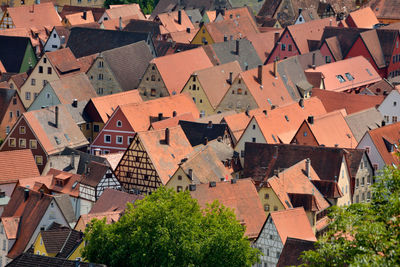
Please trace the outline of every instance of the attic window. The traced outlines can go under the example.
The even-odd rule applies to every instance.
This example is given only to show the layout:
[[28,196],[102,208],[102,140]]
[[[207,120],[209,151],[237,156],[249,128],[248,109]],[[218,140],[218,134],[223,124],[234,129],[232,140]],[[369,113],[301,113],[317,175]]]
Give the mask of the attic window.
[[371,76],[372,76],[372,74],[368,68],[366,68],[367,73]]
[[69,134],[64,134],[64,135],[68,142],[71,141],[71,140],[68,135]]
[[346,78],[350,81],[354,80],[354,77],[349,73],[345,73]]
[[345,82],[345,80],[342,75],[338,75],[336,76],[337,78],[340,82],[341,83]]
[[61,142],[57,136],[54,136],[54,138],[56,142],[57,145],[60,145],[61,143]]
[[287,115],[285,115],[286,122],[287,121],[289,121],[289,119]]
[[72,189],[75,189],[78,183],[78,181],[75,181],[73,185],[72,184]]
[[278,142],[277,141],[274,135],[272,133],[272,137],[274,141],[274,142]]
[[272,103],[270,99],[268,98],[267,100],[270,105],[272,106]]

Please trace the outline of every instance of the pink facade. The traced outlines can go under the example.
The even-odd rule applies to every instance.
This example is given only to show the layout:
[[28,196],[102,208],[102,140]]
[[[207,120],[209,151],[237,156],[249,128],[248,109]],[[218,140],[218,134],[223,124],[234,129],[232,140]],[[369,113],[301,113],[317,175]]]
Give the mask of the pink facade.
[[394,45],[394,47],[391,58],[390,59],[389,65],[386,73],[387,77],[393,77],[400,76],[400,39],[398,34],[397,33],[396,41]]
[[272,63],[277,59],[281,60],[289,57],[299,55],[300,53],[297,48],[294,41],[292,36],[289,31],[286,28],[285,30],[281,36],[267,60],[266,64]]
[[336,61],[326,43],[327,42],[324,42],[320,49],[321,54],[324,56],[326,64],[327,63],[329,63],[329,58],[331,63]]
[[119,107],[118,107],[101,131],[97,137],[96,137],[91,146],[91,153],[94,154],[98,152],[102,154],[115,153],[120,152],[124,152],[128,147],[130,143],[133,139],[135,133],[132,127]]

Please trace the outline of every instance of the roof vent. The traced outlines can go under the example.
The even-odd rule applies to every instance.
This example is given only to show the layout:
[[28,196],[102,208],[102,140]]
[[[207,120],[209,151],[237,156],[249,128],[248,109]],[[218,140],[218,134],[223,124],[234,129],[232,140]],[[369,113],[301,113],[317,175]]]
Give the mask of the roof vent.
[[72,106],[76,108],[78,107],[78,100],[77,99],[73,99]]
[[314,122],[314,116],[308,116],[308,119],[307,120],[309,124],[313,124]]
[[216,187],[216,183],[217,182],[213,181],[209,183],[209,187]]

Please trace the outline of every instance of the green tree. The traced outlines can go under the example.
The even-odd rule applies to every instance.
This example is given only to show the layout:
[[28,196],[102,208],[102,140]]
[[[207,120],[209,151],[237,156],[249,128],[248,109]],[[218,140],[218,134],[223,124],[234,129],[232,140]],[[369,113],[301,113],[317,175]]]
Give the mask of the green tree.
[[332,223],[327,234],[318,240],[315,251],[306,251],[302,257],[307,266],[400,266],[400,170],[396,168],[386,168],[381,175],[377,178],[377,182],[373,186],[373,195],[370,203],[354,204],[347,207],[333,207],[329,216],[333,219]]
[[104,5],[105,8],[109,8],[110,5],[115,5],[130,4],[135,3],[139,4],[142,10],[145,14],[151,14],[154,8],[157,4],[159,0],[105,0]]
[[111,266],[241,266],[250,266],[258,260],[259,251],[251,247],[250,243],[244,235],[245,229],[237,220],[233,211],[216,202],[202,210],[195,199],[192,199],[189,192],[176,193],[172,190],[161,187],[154,193],[139,201],[135,202],[135,206],[128,204],[126,212],[119,221],[113,224],[107,225],[104,220],[93,220],[85,231],[85,238],[88,243],[83,252],[83,257],[92,262],[102,263]]

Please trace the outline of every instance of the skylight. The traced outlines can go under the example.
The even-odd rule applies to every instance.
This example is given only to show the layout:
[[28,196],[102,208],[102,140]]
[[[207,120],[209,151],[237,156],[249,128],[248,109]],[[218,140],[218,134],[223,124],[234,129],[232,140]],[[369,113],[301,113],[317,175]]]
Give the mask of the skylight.
[[345,73],[346,78],[350,81],[354,80],[354,77],[349,73]]
[[337,78],[340,82],[341,83],[345,82],[345,80],[343,76],[342,75],[338,75],[336,76]]
[[60,145],[61,143],[61,142],[57,136],[54,136],[54,138],[56,142],[57,145]]
[[368,68],[366,68],[367,73],[371,76],[372,76],[372,74]]
[[73,185],[72,184],[72,189],[75,189],[78,183],[78,181],[75,181]]

